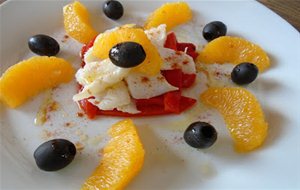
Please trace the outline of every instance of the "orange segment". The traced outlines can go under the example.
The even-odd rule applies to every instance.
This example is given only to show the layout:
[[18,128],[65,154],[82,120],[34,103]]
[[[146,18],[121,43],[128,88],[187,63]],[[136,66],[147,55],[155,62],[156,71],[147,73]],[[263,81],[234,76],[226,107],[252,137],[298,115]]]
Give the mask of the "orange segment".
[[189,21],[192,17],[192,12],[188,4],[184,2],[175,2],[173,3],[166,3],[164,4],[153,12],[148,18],[145,24],[145,29],[149,29],[153,27],[156,27],[162,24],[166,24],[167,26],[167,31],[169,31],[174,27]]
[[236,149],[241,152],[245,152],[253,150],[260,146],[264,141],[266,137],[268,129],[268,125],[265,120],[263,112],[259,103],[256,99],[255,96],[248,91],[242,88],[234,87],[226,87],[224,88],[210,88],[202,94],[200,97],[203,103],[213,107],[220,111],[224,118],[228,129],[235,142]]
[[156,48],[147,37],[143,30],[139,28],[122,27],[118,29],[113,31],[100,34],[96,39],[93,48],[93,54],[97,57],[101,59],[105,59],[109,57],[109,52],[112,47],[117,44],[122,42],[131,41],[136,42],[142,45],[146,53],[146,57],[143,63],[138,66],[134,68],[135,71],[143,73],[147,75],[154,75],[159,73],[162,64],[162,60]]
[[71,64],[63,59],[55,57],[40,56],[36,56],[24,61],[22,61],[14,65],[7,69],[0,79],[0,98],[5,102],[12,108],[16,107],[20,105],[30,98],[37,94],[43,90],[54,87],[62,83],[68,82],[73,78],[74,74],[74,70]]
[[64,23],[64,27],[67,34],[71,36],[73,38],[82,43],[87,43],[93,39],[97,34],[97,33],[93,28],[90,23],[88,10],[81,3],[77,1],[74,1],[76,2],[66,5],[63,9]]
[[207,63],[205,64],[218,63],[222,64],[225,63],[229,63],[238,64],[244,62],[250,62],[254,64],[258,67],[260,72],[261,72],[270,67],[270,61],[268,56],[264,50],[260,47],[242,38],[236,37],[224,36],[216,39],[208,43],[200,53],[197,59],[198,62]]
[[101,162],[89,178],[85,182],[81,189],[86,190],[123,189],[138,173],[141,169],[144,161],[144,150],[137,132],[132,120],[128,119],[125,119],[113,125],[111,129],[109,130],[109,134],[112,138],[105,147],[103,151],[103,157]]

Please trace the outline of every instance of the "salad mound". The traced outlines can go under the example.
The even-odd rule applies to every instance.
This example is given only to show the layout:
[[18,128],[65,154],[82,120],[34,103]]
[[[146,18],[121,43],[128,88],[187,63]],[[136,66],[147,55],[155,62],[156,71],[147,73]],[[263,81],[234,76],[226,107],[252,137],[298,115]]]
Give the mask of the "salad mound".
[[[83,46],[81,53],[82,61],[82,68],[77,71],[76,78],[80,86],[78,94],[74,95],[73,100],[78,101],[81,107],[90,118],[94,118],[97,115],[126,116],[145,116],[171,114],[178,114],[190,108],[196,103],[196,99],[182,96],[182,91],[190,87],[194,84],[196,77],[196,72],[194,60],[197,56],[196,48],[194,44],[177,42],[176,35],[172,32],[167,35],[166,28],[164,24],[148,30],[137,29],[132,26],[118,27],[107,31],[99,35],[87,45]],[[114,44],[123,43],[127,40],[126,36],[130,36],[129,40],[141,43],[145,50],[146,58],[140,65],[130,68],[124,68],[116,66],[112,62],[106,55]],[[140,42],[139,36],[144,36],[147,38]],[[103,44],[111,44],[103,49]],[[159,72],[156,74],[157,67]],[[137,37],[137,32],[140,33]]]

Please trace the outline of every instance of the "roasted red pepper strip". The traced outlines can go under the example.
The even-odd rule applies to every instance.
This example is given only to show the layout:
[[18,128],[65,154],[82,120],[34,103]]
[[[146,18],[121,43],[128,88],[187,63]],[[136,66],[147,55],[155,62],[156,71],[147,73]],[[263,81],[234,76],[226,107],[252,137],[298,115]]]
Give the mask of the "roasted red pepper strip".
[[185,52],[189,52],[196,51],[196,46],[194,44],[190,43],[177,43],[177,50]]
[[182,75],[183,74],[181,70],[182,69],[175,69],[171,70],[165,70],[161,71],[161,74],[166,78],[167,82],[173,86],[178,87],[180,90],[182,87],[182,82],[183,78]]
[[182,96],[181,95],[180,104],[180,108],[181,112],[186,110],[193,106],[196,102],[196,100],[194,99]]
[[140,117],[147,116],[162,115],[171,114],[171,112],[166,112],[162,107],[158,106],[152,106],[148,107],[143,107],[139,108],[141,112],[137,114],[132,114],[119,111],[115,109],[113,110],[100,110],[98,111],[98,115],[116,116],[123,117]]
[[182,76],[182,88],[187,88],[191,87],[194,83],[196,78],[196,74],[187,74],[183,73]]
[[192,52],[187,52],[187,54],[193,58],[195,61],[196,59],[197,58],[199,54],[195,51],[190,51]]
[[91,40],[88,44],[86,44],[82,47],[80,55],[82,60],[81,67],[84,67],[85,63],[83,60],[84,58],[85,53],[94,45],[94,40],[95,42],[96,36],[95,38]]
[[99,109],[97,108],[99,107],[97,107],[88,101],[88,99],[82,99],[84,100],[80,100],[79,103],[79,104],[81,108],[85,113],[88,117],[88,118],[93,119],[97,114]]
[[[88,117],[88,118],[92,119],[97,115],[119,116],[124,117],[140,117],[145,116],[162,115],[173,114],[174,112],[169,111],[165,110],[163,105],[159,106],[160,105],[149,105],[147,106],[143,105],[137,106],[138,110],[142,111],[141,112],[137,114],[132,114],[119,111],[115,109],[113,110],[100,110],[86,99],[79,101],[80,106],[84,111]],[[180,99],[179,110],[178,114],[188,109],[193,106],[196,102],[196,100],[194,99],[181,96]]]
[[194,83],[196,78],[196,74],[186,74],[181,71],[181,69],[175,69],[173,70],[167,70],[161,71],[162,74],[170,84],[179,88],[180,89],[185,88],[189,88]]
[[181,112],[180,108],[181,92],[179,91],[171,91],[173,92],[169,92],[164,95],[164,107],[165,111],[169,111],[173,113],[179,113]]
[[162,106],[164,105],[164,96],[162,95],[160,96],[158,96],[147,99],[134,99],[135,102],[137,106],[149,106],[153,105]]
[[176,51],[177,49],[177,41],[176,36],[174,32],[172,32],[168,34],[165,42],[164,47],[167,48],[172,49]]
[[[97,115],[119,116],[122,117],[139,117],[148,116],[161,115],[174,114],[174,112],[166,111],[163,106],[159,106],[155,105],[157,106],[141,106],[137,108],[141,111],[141,113],[135,114],[126,113],[115,110],[117,109],[111,110],[98,110]],[[191,98],[189,98],[182,96],[180,101],[180,105],[178,114],[188,109],[193,106],[196,102],[196,100]]]
[[196,51],[196,46],[194,44],[190,43],[177,43],[177,50],[185,52],[195,60],[197,58],[198,54]]
[[196,46],[194,44],[190,43],[179,43],[177,40],[176,36],[174,32],[172,32],[168,34],[164,46],[166,48],[172,49],[176,51],[180,51],[185,52],[195,60],[198,56],[198,53],[196,51]]

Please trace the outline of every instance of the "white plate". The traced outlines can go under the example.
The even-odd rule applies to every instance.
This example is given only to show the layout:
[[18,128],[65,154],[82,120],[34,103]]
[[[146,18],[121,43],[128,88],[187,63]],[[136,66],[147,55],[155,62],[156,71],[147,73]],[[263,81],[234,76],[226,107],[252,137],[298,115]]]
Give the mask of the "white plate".
[[[227,24],[229,34],[241,36],[260,45],[269,53],[272,61],[272,67],[248,87],[258,98],[262,104],[265,114],[270,126],[269,135],[263,147],[251,153],[245,154],[238,154],[233,151],[232,144],[220,115],[216,115],[211,122],[215,125],[219,132],[219,139],[213,147],[204,151],[198,151],[186,145],[181,138],[185,127],[198,116],[205,120],[209,120],[206,113],[216,113],[206,109],[196,111],[196,115],[190,116],[191,112],[178,116],[153,117],[133,120],[139,125],[138,129],[146,150],[146,157],[143,170],[126,189],[268,189],[272,188],[285,189],[300,189],[300,181],[300,119],[299,115],[300,99],[300,88],[298,76],[300,69],[300,42],[299,33],[280,17],[255,1],[231,1],[227,2],[215,1],[210,2],[206,1],[198,2],[193,1],[189,3],[194,12],[193,23],[175,30],[181,32],[179,36],[183,39],[201,43],[205,42],[201,35],[203,24],[215,20],[220,20]],[[50,120],[43,126],[35,126],[33,122],[38,109],[46,93],[38,96],[18,109],[12,110],[1,105],[1,189],[79,189],[84,180],[96,166],[101,157],[97,156],[97,152],[104,145],[108,138],[105,133],[109,126],[121,118],[100,117],[93,121],[76,117],[78,109],[71,99],[75,91],[74,82],[55,89],[53,97],[61,105],[59,111],[50,114]],[[27,47],[27,40],[29,36],[40,33],[52,35],[60,42],[62,51],[58,56],[66,58],[78,68],[79,62],[78,52],[80,48],[79,44],[70,39],[63,44],[62,7],[68,2],[58,1],[13,1],[9,0],[0,6],[1,31],[1,73],[10,66],[24,58],[32,56]],[[32,154],[36,147],[45,140],[41,135],[46,131],[56,132],[53,137],[64,137],[76,142],[81,138],[81,142],[86,145],[84,149],[68,167],[58,172],[43,172],[36,167]],[[125,16],[117,23],[104,17],[101,8],[102,3],[98,1],[94,2],[89,1],[84,3],[90,11],[93,23],[99,32],[120,24],[135,23],[142,24],[145,17],[163,2],[150,2],[135,1],[123,2],[125,9]],[[63,127],[67,122],[71,123],[72,127]],[[98,140],[92,137],[99,135]],[[89,136],[87,141],[85,135]]]

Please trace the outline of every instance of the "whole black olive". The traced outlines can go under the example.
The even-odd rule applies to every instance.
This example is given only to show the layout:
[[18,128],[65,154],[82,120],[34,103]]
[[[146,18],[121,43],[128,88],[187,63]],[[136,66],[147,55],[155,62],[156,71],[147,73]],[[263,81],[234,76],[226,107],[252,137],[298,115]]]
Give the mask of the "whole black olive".
[[223,22],[218,21],[214,21],[205,25],[204,29],[203,27],[203,33],[202,31],[203,36],[207,41],[211,41],[221,36],[225,36],[227,31],[227,27],[226,26]]
[[63,139],[53,139],[42,144],[35,150],[34,155],[35,160],[37,165],[41,170],[50,171],[54,171],[59,170],[65,167],[70,164],[73,160],[76,154],[76,149],[75,145],[71,142],[67,140]]
[[57,41],[53,38],[49,36],[41,34],[39,34],[29,38],[28,43],[28,45],[31,51],[39,55],[44,56],[54,56],[59,52],[60,48],[60,47]]
[[246,62],[242,63],[241,63],[234,67],[231,74],[231,78],[233,82],[240,85],[249,84],[254,81],[257,77],[259,72],[258,68],[255,64]]
[[116,20],[122,17],[124,10],[122,5],[119,1],[113,0],[109,0],[105,2],[104,1],[103,7],[103,11],[107,17],[111,19]]
[[186,142],[186,143],[195,148],[200,148],[202,149],[207,148],[213,145],[217,139],[217,133],[214,127],[208,123],[204,122],[195,122],[189,125],[189,126],[184,133],[184,139]]
[[122,42],[124,43],[120,43],[111,48],[110,52],[109,53],[109,57],[113,64],[120,67],[127,68],[134,67],[140,64],[145,60],[146,56],[146,54],[142,46],[142,45],[139,44],[135,42]]

